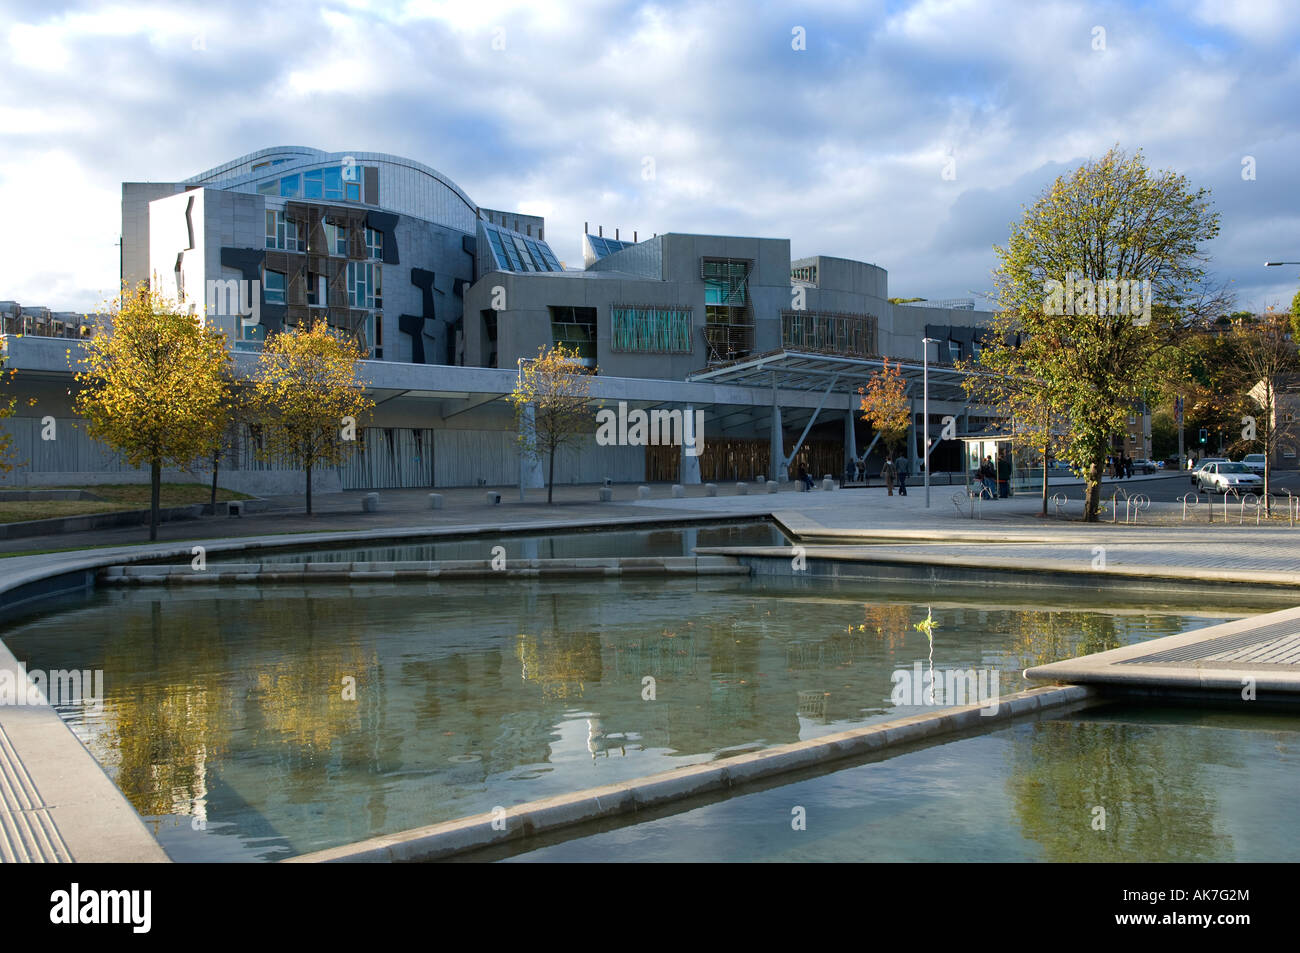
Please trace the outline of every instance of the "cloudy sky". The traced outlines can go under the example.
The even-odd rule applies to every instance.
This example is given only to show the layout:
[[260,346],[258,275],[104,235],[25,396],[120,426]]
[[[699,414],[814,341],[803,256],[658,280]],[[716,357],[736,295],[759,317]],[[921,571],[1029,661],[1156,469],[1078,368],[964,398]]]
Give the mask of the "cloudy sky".
[[794,257],[820,253],[870,261],[890,270],[890,295],[941,298],[987,295],[995,243],[1005,242],[1009,224],[1055,177],[1117,144],[1212,190],[1223,233],[1208,247],[1216,276],[1231,283],[1243,308],[1288,303],[1300,284],[1300,266],[1263,268],[1265,259],[1300,260],[1300,4],[1292,0],[1166,0],[1088,3],[1045,0],[810,0],[802,3],[419,0],[412,2],[61,3],[57,0],[0,0],[0,210],[0,298],[70,310],[90,309],[117,287],[121,181],[176,181],[262,147],[285,144],[402,154],[439,168],[484,206],[544,215],[558,257],[578,265],[583,221],[644,233],[674,231],[789,237]]

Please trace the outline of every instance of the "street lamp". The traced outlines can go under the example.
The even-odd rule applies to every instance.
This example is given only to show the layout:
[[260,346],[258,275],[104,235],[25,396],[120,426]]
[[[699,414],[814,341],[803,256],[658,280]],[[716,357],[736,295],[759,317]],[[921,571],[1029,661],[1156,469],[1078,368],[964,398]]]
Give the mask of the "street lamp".
[[928,435],[929,416],[928,411],[928,346],[932,343],[937,343],[937,339],[925,337],[922,341],[923,347],[923,460],[925,492],[925,508],[930,508],[930,474],[928,463],[930,452],[930,443]]

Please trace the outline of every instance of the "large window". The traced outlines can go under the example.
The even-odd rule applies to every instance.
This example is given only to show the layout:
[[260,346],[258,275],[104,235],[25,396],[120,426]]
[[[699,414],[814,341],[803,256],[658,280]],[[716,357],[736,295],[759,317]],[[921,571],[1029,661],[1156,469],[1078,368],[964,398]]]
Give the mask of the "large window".
[[284,273],[267,270],[264,273],[264,297],[267,304],[286,304],[286,277]]
[[596,309],[587,307],[550,307],[553,340],[556,345],[561,345],[570,350],[576,349],[581,363],[585,366],[595,366],[597,354]]
[[368,256],[372,260],[382,260],[383,256],[383,232],[367,227],[365,230],[365,240]]
[[351,307],[359,309],[375,309],[382,308],[382,266],[374,263],[353,261],[347,263],[347,288]]
[[306,230],[302,223],[285,217],[285,212],[274,210],[266,210],[266,225],[265,248],[297,252],[307,250],[306,239]]
[[689,353],[691,349],[692,310],[688,309],[619,306],[611,309],[611,346],[614,351],[653,353]]
[[873,315],[787,310],[782,312],[782,342],[784,347],[827,352],[850,356],[863,357],[875,354],[877,321]]
[[721,363],[747,356],[753,348],[753,323],[747,295],[748,261],[729,259],[702,259],[702,276],[705,286],[705,337],[708,350],[707,359],[710,364]]

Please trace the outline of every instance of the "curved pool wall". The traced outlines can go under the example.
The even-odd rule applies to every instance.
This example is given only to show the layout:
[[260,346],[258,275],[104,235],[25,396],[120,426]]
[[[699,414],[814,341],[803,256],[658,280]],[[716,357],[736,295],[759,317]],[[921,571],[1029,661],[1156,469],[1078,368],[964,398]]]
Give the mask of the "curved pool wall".
[[1300,843],[1284,834],[1300,827],[1300,801],[1294,797],[1300,747],[1300,714],[1295,711],[1242,711],[1168,706],[1141,708],[1126,700],[1062,708],[972,734],[947,736],[928,744],[900,745],[877,757],[752,785],[740,793],[722,791],[681,801],[628,818],[588,824],[527,840],[518,839],[466,855],[462,859],[584,863],[713,861],[720,862],[1015,862],[1172,863],[1297,862]]

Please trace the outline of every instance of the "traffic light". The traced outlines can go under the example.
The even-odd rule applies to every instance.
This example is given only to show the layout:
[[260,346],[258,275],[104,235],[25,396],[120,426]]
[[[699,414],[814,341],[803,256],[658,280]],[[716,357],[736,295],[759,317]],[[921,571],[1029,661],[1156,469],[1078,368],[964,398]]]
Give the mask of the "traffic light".
[[1207,442],[1208,432],[1207,428],[1200,428],[1199,433],[1199,444],[1206,444]]

